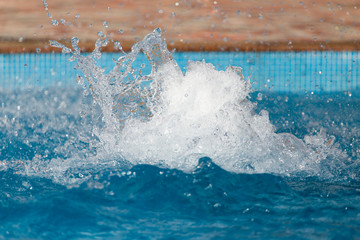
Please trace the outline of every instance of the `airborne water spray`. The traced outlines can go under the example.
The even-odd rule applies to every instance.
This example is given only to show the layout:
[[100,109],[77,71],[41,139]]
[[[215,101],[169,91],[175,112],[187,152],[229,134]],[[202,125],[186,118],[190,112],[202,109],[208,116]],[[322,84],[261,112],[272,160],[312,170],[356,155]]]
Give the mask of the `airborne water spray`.
[[[53,46],[62,47],[79,70],[78,87],[51,83],[51,78],[28,71],[28,76],[40,82],[28,89],[19,78],[10,79],[21,86],[19,90],[7,85],[0,93],[0,239],[92,239],[96,238],[117,239],[193,239],[245,239],[249,238],[270,239],[277,238],[296,239],[339,238],[346,239],[359,238],[358,224],[360,204],[359,185],[359,160],[360,136],[358,107],[360,102],[357,98],[338,98],[335,94],[303,97],[292,93],[262,92],[264,100],[252,100],[249,81],[242,76],[240,67],[229,67],[224,71],[219,71],[212,65],[205,62],[189,62],[186,72],[181,72],[157,30],[134,46],[131,53],[101,53],[100,48],[109,42],[102,33],[92,54],[80,53],[79,40],[73,37],[72,48],[52,42]],[[58,54],[45,55],[33,54],[26,62],[47,72],[50,64],[38,64],[43,59],[54,61],[56,70],[64,70],[66,59]],[[5,65],[22,70],[24,56],[2,55]],[[221,64],[235,62],[229,56],[242,55],[246,58],[248,53],[209,53],[210,58],[216,56]],[[104,58],[115,57],[114,68],[101,68]],[[293,53],[272,54],[280,63],[293,57]],[[337,144],[351,160],[346,159],[338,149]],[[146,55],[153,67],[148,72]],[[192,58],[200,53],[186,53]],[[326,131],[337,136],[328,138]],[[313,57],[310,64],[318,66]],[[240,173],[272,173],[268,174],[244,174]],[[298,138],[284,131],[295,133]]]
[[[93,132],[102,142],[98,147],[98,154],[119,154],[122,159],[133,165],[140,164],[149,164],[188,171],[194,170],[200,157],[209,157],[218,165],[231,172],[292,174],[299,173],[311,175],[321,172],[320,163],[330,155],[342,155],[332,144],[326,144],[326,136],[308,136],[306,143],[290,134],[275,134],[275,127],[270,123],[267,111],[256,114],[254,110],[255,104],[249,100],[250,84],[241,74],[241,68],[229,67],[224,71],[217,71],[213,65],[204,62],[190,62],[186,74],[182,73],[162,39],[160,29],[157,29],[132,47],[131,52],[122,54],[114,63],[114,68],[107,73],[95,61],[101,57],[100,48],[106,46],[109,42],[105,36],[96,42],[94,51],[89,55],[82,55],[79,50],[77,37],[72,40],[73,50],[51,40],[51,46],[62,48],[63,52],[72,54],[70,60],[75,61],[76,66],[87,80],[85,85],[91,92],[94,100],[101,110],[102,114],[103,127]],[[144,76],[141,70],[134,67],[133,63],[142,52],[146,55],[152,68],[150,74]],[[312,144],[311,138],[320,139],[321,144],[317,145]]]

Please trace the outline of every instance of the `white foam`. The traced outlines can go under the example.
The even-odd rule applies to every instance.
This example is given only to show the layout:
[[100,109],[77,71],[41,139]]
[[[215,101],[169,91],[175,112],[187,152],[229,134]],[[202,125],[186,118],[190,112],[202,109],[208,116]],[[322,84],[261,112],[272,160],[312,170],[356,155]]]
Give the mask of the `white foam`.
[[[190,62],[186,74],[182,73],[166,48],[165,42],[161,40],[161,33],[158,29],[133,46],[132,52],[119,58],[114,69],[107,74],[92,60],[102,57],[97,47],[92,55],[82,56],[78,50],[70,51],[73,55],[72,59],[77,61],[78,68],[82,71],[90,84],[94,98],[102,110],[104,127],[94,128],[93,132],[100,140],[97,151],[99,160],[102,154],[108,156],[114,154],[121,155],[120,160],[124,159],[132,164],[151,164],[190,172],[196,168],[200,157],[209,157],[218,165],[228,171],[235,172],[289,174],[303,172],[314,175],[320,172],[320,164],[330,153],[335,155],[334,145],[315,137],[308,137],[303,141],[290,134],[275,134],[275,128],[270,122],[266,110],[257,115],[254,111],[255,104],[249,100],[250,84],[242,75],[240,68],[230,67],[225,71],[217,71],[213,65],[204,62]],[[152,72],[147,76],[136,75],[136,71],[131,64],[142,50],[147,55],[152,66]],[[152,84],[142,84],[150,79]],[[138,114],[145,109],[145,114]],[[129,74],[132,78],[129,83]],[[103,44],[108,44],[104,39]]]
[[210,64],[203,62],[190,62],[186,73],[184,76],[169,64],[164,65],[154,77],[161,86],[156,108],[154,108],[153,115],[147,122],[134,118],[128,120],[124,128],[115,135],[117,139],[109,138],[108,133],[100,137],[106,146],[111,146],[112,151],[119,152],[132,164],[151,164],[191,171],[196,167],[199,157],[210,157],[216,164],[229,171],[236,172],[261,173],[265,172],[287,174],[302,171],[318,172],[319,160],[326,158],[326,154],[321,156],[314,151],[310,143],[306,143],[290,134],[274,134],[275,128],[270,122],[266,110],[257,115],[253,110],[255,105],[248,99],[249,87],[249,82],[244,80],[241,74],[230,67],[225,71],[218,71]]

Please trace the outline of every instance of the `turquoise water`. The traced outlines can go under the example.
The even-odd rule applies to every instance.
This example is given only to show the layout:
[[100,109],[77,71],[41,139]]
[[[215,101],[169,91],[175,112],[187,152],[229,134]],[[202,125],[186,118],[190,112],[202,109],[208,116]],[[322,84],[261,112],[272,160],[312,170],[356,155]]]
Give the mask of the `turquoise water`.
[[[255,90],[267,91],[266,90],[304,93],[305,91],[310,92],[352,91],[359,90],[360,66],[360,57],[359,52],[334,52],[327,51],[323,52],[212,52],[174,52],[174,58],[182,69],[185,71],[189,60],[196,61],[201,61],[204,59],[208,62],[213,64],[219,69],[224,69],[230,65],[243,67],[244,76],[249,76]],[[79,72],[73,69],[74,63],[67,61],[69,56],[62,54],[2,54],[0,57],[0,76],[2,80],[0,86],[4,89],[24,88],[26,86],[51,86],[55,84],[75,86],[76,84],[75,79]],[[114,64],[113,59],[118,59],[119,53],[103,53],[102,58],[98,61],[100,65],[111,69]],[[137,63],[140,65],[147,58],[143,55],[138,58]]]
[[[355,239],[360,237],[359,213],[360,209],[359,140],[359,98],[350,98],[344,95],[318,96],[312,99],[290,94],[264,94],[262,100],[255,100],[257,92],[252,100],[258,102],[257,110],[266,109],[278,132],[292,133],[301,139],[307,134],[314,134],[314,130],[325,129],[327,135],[335,136],[338,147],[346,152],[350,159],[339,163],[337,157],[327,157],[322,172],[314,176],[292,174],[288,176],[268,173],[235,173],[222,169],[208,158],[201,158],[196,168],[189,172],[143,164],[132,166],[122,165],[120,156],[108,156],[93,162],[86,160],[89,151],[96,151],[91,146],[90,127],[84,123],[78,113],[82,110],[80,89],[53,88],[45,90],[26,90],[1,93],[0,132],[0,169],[0,239],[253,239]],[[75,154],[77,164],[56,173],[56,168],[67,164]],[[28,167],[28,173],[22,171],[25,163]]]
[[[309,52],[295,53],[176,53],[172,56],[155,30],[133,48],[133,52],[120,59],[118,54],[83,55],[73,50],[73,62],[68,62],[69,55],[1,55],[2,72],[0,97],[0,239],[279,239],[360,239],[360,127],[358,70],[358,53]],[[205,62],[187,62],[205,58]],[[150,64],[141,51],[149,58]]]

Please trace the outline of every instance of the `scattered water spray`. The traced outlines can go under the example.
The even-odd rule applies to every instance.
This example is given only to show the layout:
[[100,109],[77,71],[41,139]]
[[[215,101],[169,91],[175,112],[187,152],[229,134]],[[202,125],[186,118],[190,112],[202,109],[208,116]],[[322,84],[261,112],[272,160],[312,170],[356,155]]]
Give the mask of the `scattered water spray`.
[[[268,172],[288,175],[297,172],[305,172],[309,174],[316,174],[320,171],[320,163],[330,154],[340,154],[332,144],[313,144],[309,136],[305,142],[290,134],[275,134],[275,128],[270,122],[266,110],[257,115],[254,111],[255,104],[249,100],[250,84],[243,76],[240,67],[229,67],[224,71],[218,71],[210,64],[204,62],[190,62],[186,74],[182,73],[161,37],[161,29],[156,29],[141,41],[133,45],[131,52],[121,54],[114,62],[114,68],[107,72],[96,64],[101,57],[101,48],[110,43],[104,34],[96,42],[94,51],[89,55],[82,55],[78,46],[78,38],[72,39],[72,50],[52,40],[51,46],[62,48],[63,53],[72,53],[71,59],[87,80],[85,85],[91,91],[93,98],[101,109],[104,128],[94,131],[101,143],[101,151],[107,154],[116,153],[131,164],[150,164],[189,171],[194,170],[200,157],[211,157],[214,162],[228,171],[253,173]],[[151,74],[142,75],[142,69],[135,68],[133,64],[138,55],[143,53],[146,55],[151,66]]]

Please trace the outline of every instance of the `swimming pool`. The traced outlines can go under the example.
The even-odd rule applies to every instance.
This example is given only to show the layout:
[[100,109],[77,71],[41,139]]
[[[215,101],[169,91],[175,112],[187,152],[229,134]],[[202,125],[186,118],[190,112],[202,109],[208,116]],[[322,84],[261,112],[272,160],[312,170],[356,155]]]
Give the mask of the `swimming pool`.
[[[145,56],[135,52],[136,61],[131,65],[132,55],[118,61],[119,69],[111,73],[112,66],[103,72],[98,66],[105,66],[109,60],[92,60],[91,56],[77,55],[70,65],[65,61],[71,56],[55,55],[3,55],[1,59],[14,58],[13,68],[3,68],[7,75],[1,83],[0,102],[0,239],[18,238],[57,239],[235,239],[241,238],[290,239],[359,238],[359,230],[359,157],[360,120],[357,75],[358,53],[307,52],[301,53],[177,53],[172,60],[168,52],[153,55],[150,47],[150,61],[153,71],[142,65]],[[160,41],[155,32],[140,47],[148,47],[149,40]],[[114,54],[102,54],[105,59],[119,58]],[[187,63],[188,59],[200,60],[204,57],[206,62]],[[242,65],[243,72],[238,68],[224,68],[228,65]],[[303,59],[307,64],[299,66],[296,59]],[[83,77],[77,79],[82,85],[75,85],[77,73]],[[76,63],[79,69],[75,74],[72,68]],[[246,78],[251,74],[252,87]],[[338,63],[345,54],[344,65]],[[316,60],[308,62],[307,55]],[[2,60],[3,66],[10,61]]]
[[[360,57],[359,52],[343,51],[345,52],[319,51],[311,52],[173,52],[174,58],[184,72],[185,71],[189,60],[194,61],[202,61],[204,58],[208,63],[212,63],[218,70],[223,70],[230,65],[243,67],[244,76],[249,77],[253,85],[253,90],[266,91],[270,90],[276,92],[295,92],[299,93],[310,92],[359,91],[359,80],[360,75],[359,71],[360,65],[359,61]],[[2,80],[0,87],[6,89],[24,88],[33,86],[38,87],[47,87],[57,84],[68,86],[75,86],[78,84],[74,80],[80,73],[74,69],[74,64],[68,61],[68,55],[58,53],[48,54],[25,53],[23,54],[0,54],[0,75]],[[114,65],[113,59],[117,59],[120,53],[102,53],[102,57],[99,61],[99,65],[111,69]],[[139,56],[137,64],[147,61],[145,56]]]

